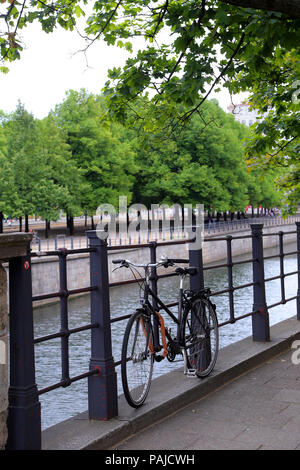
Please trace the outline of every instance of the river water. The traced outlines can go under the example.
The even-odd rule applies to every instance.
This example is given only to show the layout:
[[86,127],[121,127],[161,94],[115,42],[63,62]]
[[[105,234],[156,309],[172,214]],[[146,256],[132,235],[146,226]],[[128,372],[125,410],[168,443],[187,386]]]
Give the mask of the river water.
[[[69,387],[55,390],[40,396],[42,411],[42,425],[44,429],[87,409],[87,378],[74,383]],[[36,371],[36,381],[39,389],[61,381],[60,338],[35,345]],[[75,376],[88,371],[90,354],[90,331],[75,334],[70,336],[70,377]],[[112,317],[123,315],[133,312],[137,306],[139,293],[136,285],[125,286],[112,288],[110,298]],[[60,327],[60,313],[58,304],[52,304],[34,309],[34,320],[35,338],[59,331]],[[69,327],[73,328],[90,323],[90,300],[88,295],[69,300]],[[220,328],[220,348],[251,335],[251,318],[247,318]],[[227,288],[227,268],[219,268],[215,270],[209,270],[205,272],[205,285],[210,287],[212,291],[218,291]],[[252,287],[235,291],[235,317],[252,311]],[[177,299],[178,278],[170,277],[159,281],[159,296],[167,303]],[[296,300],[270,310],[270,326],[296,314]],[[112,323],[113,353],[115,362],[120,360],[120,352],[126,321]],[[234,286],[252,282],[252,263],[233,267]],[[228,320],[229,316],[228,294],[213,297],[216,304],[219,323]],[[267,304],[272,304],[281,300],[280,279],[266,283]],[[154,364],[154,378],[183,365],[182,361],[171,363],[166,360]],[[279,259],[265,260],[265,277],[269,278],[279,274]],[[297,275],[286,277],[286,299],[297,294]],[[297,267],[296,255],[285,256],[284,265],[286,273],[295,271]],[[296,251],[296,244],[285,245],[285,253]],[[278,248],[265,249],[265,256],[278,253]],[[117,369],[118,377],[118,390],[121,395],[122,389],[119,365]],[[249,253],[243,258],[250,258]],[[235,260],[242,259],[238,256]]]

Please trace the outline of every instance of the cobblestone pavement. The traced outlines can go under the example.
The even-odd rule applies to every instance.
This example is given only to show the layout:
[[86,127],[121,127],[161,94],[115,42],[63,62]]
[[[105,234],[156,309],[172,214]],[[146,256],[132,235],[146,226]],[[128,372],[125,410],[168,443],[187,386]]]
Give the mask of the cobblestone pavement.
[[300,365],[293,364],[291,359],[293,350],[289,350],[267,362],[206,397],[188,406],[174,414],[126,440],[114,448],[118,450],[226,450],[253,450],[257,449],[270,450],[300,450]]

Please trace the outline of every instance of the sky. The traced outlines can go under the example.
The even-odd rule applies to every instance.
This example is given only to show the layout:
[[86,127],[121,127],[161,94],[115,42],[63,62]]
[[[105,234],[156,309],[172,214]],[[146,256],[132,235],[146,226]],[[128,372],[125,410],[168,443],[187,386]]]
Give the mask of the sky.
[[[21,54],[21,59],[9,65],[10,71],[7,75],[0,72],[0,109],[8,113],[14,110],[18,101],[22,102],[27,110],[40,119],[46,116],[55,105],[63,101],[66,90],[85,88],[92,93],[100,93],[107,79],[107,71],[115,66],[121,66],[125,63],[128,53],[117,47],[107,46],[102,39],[97,41],[88,49],[86,56],[82,51],[85,47],[85,42],[76,31],[72,32],[66,31],[60,28],[49,34],[43,32],[38,24],[33,24],[21,31],[21,33],[25,48]],[[226,111],[231,99],[226,89],[219,93],[210,95],[218,100],[221,107]]]

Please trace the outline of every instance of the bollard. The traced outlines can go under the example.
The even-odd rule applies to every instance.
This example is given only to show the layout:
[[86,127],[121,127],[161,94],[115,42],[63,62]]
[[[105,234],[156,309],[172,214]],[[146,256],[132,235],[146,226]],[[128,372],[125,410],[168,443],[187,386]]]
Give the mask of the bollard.
[[267,309],[265,290],[264,262],[263,255],[263,243],[262,232],[263,224],[250,224],[252,233],[252,248],[253,268],[253,312],[257,312],[252,315],[252,333],[254,341],[269,341],[270,339],[269,315]]
[[300,221],[296,222],[297,232],[297,252],[298,250],[297,257],[297,263],[298,277],[298,281],[297,300],[297,320],[300,320],[300,222],[298,222]]
[[117,375],[115,371],[114,360],[112,354],[111,334],[110,311],[107,243],[99,238],[96,231],[88,231],[89,247],[95,249],[90,254],[90,272],[91,286],[97,288],[91,291],[91,323],[100,325],[96,328],[93,328],[91,332],[91,348],[90,371],[97,369],[99,373],[88,378],[89,419],[108,420],[118,415]]
[[31,264],[29,245],[27,255],[11,259],[9,263],[9,287],[10,309],[10,376],[9,399],[8,433],[7,450],[41,450],[41,425],[40,406],[35,378],[34,345],[32,295]]

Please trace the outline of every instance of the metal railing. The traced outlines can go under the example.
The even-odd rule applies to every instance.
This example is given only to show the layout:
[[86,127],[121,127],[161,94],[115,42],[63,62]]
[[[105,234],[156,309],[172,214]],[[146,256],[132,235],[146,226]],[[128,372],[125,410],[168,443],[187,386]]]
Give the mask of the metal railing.
[[[188,240],[190,234],[181,227],[175,227],[171,224],[167,229],[161,228],[154,231],[138,231],[134,234],[128,234],[126,235],[117,233],[116,235],[108,239],[108,246],[116,246],[142,244],[149,243],[153,241],[159,242],[168,241]],[[204,232],[206,236],[212,235],[246,230],[250,230],[250,224],[257,223],[264,223],[265,227],[281,226],[294,224],[299,219],[295,216],[290,216],[285,219],[278,216],[271,217],[249,218],[224,221],[214,221],[204,224]],[[41,252],[57,250],[60,248],[67,248],[73,250],[88,247],[88,239],[86,235],[82,236],[67,236],[63,234],[47,239],[42,239],[35,234],[31,246],[32,251],[37,252]]]
[[[112,351],[111,324],[129,318],[130,314],[111,319],[110,312],[109,287],[137,282],[136,279],[110,283],[108,273],[108,252],[130,248],[150,248],[149,262],[156,263],[157,247],[174,244],[174,241],[152,242],[145,244],[131,244],[119,246],[107,246],[107,243],[97,237],[96,231],[88,231],[87,235],[89,243],[88,248],[71,250],[63,248],[45,253],[41,256],[57,256],[59,260],[60,286],[59,291],[32,297],[31,266],[31,259],[39,254],[28,251],[27,256],[13,259],[9,266],[10,300],[10,374],[9,405],[9,437],[7,447],[11,449],[39,449],[41,445],[41,425],[39,395],[49,392],[57,388],[70,386],[73,382],[88,378],[88,402],[89,418],[94,419],[106,420],[118,415],[118,400],[116,367],[122,362],[113,358]],[[190,288],[196,290],[204,286],[204,271],[227,267],[228,285],[226,289],[212,292],[211,297],[228,293],[229,309],[229,319],[219,324],[219,328],[247,317],[252,317],[252,336],[254,341],[266,341],[270,340],[269,309],[296,299],[297,303],[297,317],[300,321],[300,222],[296,222],[297,230],[286,233],[295,235],[297,239],[297,251],[284,253],[284,231],[269,235],[279,236],[279,255],[264,256],[263,237],[270,236],[262,232],[263,224],[251,224],[251,234],[238,236],[228,235],[223,237],[205,238],[204,243],[215,241],[226,241],[227,262],[211,266],[203,266],[202,249],[188,251],[190,265],[197,268],[197,274],[190,278]],[[61,381],[38,390],[36,385],[35,376],[34,345],[55,338],[61,338]],[[60,304],[61,321],[60,330],[38,338],[33,337],[33,302],[55,298],[59,298]],[[84,330],[91,330],[91,356],[88,370],[80,375],[70,378],[69,365],[69,336]],[[67,284],[67,259],[69,255],[87,253],[90,257],[90,287],[69,290]],[[91,314],[90,323],[70,329],[68,323],[68,297],[81,293],[90,293]],[[253,310],[237,317],[235,313],[234,293],[238,290],[253,286]],[[252,239],[252,255],[247,259],[233,262],[232,245],[238,239]],[[242,285],[233,285],[233,266],[251,262],[253,269],[252,281]],[[265,288],[266,283],[276,279],[281,279],[281,301],[267,306]],[[271,278],[265,278],[264,269],[264,260],[276,257],[280,259],[280,274]],[[293,297],[286,298],[284,281],[287,277],[298,273],[298,290]],[[298,269],[293,272],[284,273],[284,256],[297,254]],[[159,274],[152,267],[151,280],[153,293],[158,293],[158,280],[175,275],[174,273]],[[159,325],[154,322],[154,334],[159,337]],[[168,307],[177,306],[177,301],[168,303]],[[181,240],[175,244],[184,244],[192,240]]]

